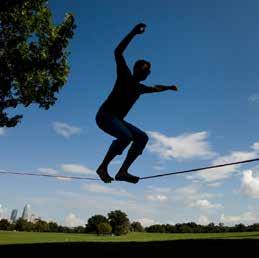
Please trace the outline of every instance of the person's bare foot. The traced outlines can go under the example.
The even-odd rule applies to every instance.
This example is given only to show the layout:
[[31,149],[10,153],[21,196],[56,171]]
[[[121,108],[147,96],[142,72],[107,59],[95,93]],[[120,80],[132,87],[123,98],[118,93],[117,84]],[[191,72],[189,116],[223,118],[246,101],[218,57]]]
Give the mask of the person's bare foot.
[[116,174],[115,179],[117,181],[125,181],[130,183],[134,183],[134,184],[138,183],[139,179],[139,177],[129,174],[128,171],[120,171]]
[[96,172],[100,178],[104,183],[110,183],[115,180],[108,174],[107,168],[99,167]]

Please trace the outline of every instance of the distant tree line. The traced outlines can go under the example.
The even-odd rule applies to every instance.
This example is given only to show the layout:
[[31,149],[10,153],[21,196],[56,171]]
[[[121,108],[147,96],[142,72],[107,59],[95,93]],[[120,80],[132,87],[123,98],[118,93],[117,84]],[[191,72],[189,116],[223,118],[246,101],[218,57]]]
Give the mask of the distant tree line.
[[100,215],[95,215],[88,219],[88,223],[84,226],[70,227],[58,225],[57,223],[52,221],[48,222],[43,220],[38,220],[35,222],[31,222],[20,218],[15,222],[10,222],[9,220],[5,219],[0,220],[0,230],[10,231],[14,231],[41,232],[49,232],[72,233],[91,233],[99,235],[123,235],[128,233],[132,231],[135,232],[140,232],[145,230],[139,222],[134,222],[130,223],[130,221],[127,216],[127,214],[119,210],[109,212],[107,217]]
[[180,224],[180,223],[174,225],[166,224],[158,224],[147,227],[145,229],[146,232],[155,233],[208,233],[213,233],[234,232],[246,232],[259,231],[259,223],[250,225],[238,224],[234,226],[225,226],[222,222],[217,225],[213,223],[209,223],[208,225],[200,225],[193,222],[188,222],[190,223],[184,223]]
[[222,223],[216,224],[212,223],[205,225],[200,225],[193,222],[187,223],[179,223],[174,225],[166,224],[157,224],[144,228],[139,221],[130,222],[126,213],[119,210],[108,212],[107,217],[102,215],[95,215],[89,218],[87,224],[84,226],[70,227],[58,225],[56,222],[39,220],[33,223],[20,218],[15,222],[13,223],[5,219],[0,220],[0,230],[12,231],[45,232],[75,233],[87,233],[101,235],[124,235],[130,232],[166,233],[212,233],[235,232],[250,232],[259,231],[259,223],[250,225],[238,224],[234,226],[226,226]]

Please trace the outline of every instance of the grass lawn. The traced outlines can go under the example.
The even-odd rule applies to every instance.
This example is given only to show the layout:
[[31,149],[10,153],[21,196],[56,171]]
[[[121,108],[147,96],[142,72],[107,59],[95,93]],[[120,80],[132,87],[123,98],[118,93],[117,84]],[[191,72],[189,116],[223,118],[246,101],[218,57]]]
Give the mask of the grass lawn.
[[137,242],[160,241],[178,240],[199,239],[259,239],[259,232],[253,232],[231,233],[204,233],[200,234],[198,233],[194,234],[184,233],[186,234],[148,233],[131,233],[127,235],[123,236],[98,236],[91,234],[83,234],[61,233],[46,233],[24,232],[14,232],[0,231],[0,245],[11,244],[36,243],[47,243],[70,242]]

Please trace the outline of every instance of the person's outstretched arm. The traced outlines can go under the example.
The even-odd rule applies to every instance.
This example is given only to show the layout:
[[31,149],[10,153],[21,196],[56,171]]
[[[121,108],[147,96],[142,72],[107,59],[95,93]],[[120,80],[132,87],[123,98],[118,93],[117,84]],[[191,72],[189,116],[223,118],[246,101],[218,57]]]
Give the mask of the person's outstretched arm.
[[142,85],[142,94],[147,93],[154,93],[170,90],[174,91],[178,91],[179,89],[179,87],[175,85],[168,86],[160,85],[156,85],[151,87],[149,86]]

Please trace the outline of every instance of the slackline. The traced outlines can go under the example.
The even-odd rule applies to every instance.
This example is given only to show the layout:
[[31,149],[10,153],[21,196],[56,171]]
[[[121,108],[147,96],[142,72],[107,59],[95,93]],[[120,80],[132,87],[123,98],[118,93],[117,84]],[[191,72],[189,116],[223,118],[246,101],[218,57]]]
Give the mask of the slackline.
[[[259,161],[259,157],[254,159],[246,160],[229,163],[220,164],[216,165],[198,168],[188,170],[178,171],[170,173],[160,174],[150,176],[142,177],[139,179],[142,180],[161,177],[173,175],[188,173],[204,170],[223,167],[228,166],[235,165],[252,162]],[[46,174],[38,173],[18,172],[2,171],[1,172],[0,170],[0,174],[5,175],[10,175],[29,176],[49,177],[53,178],[62,179],[85,180],[89,180],[100,181],[100,179],[99,178],[81,177],[75,176],[55,175]]]

